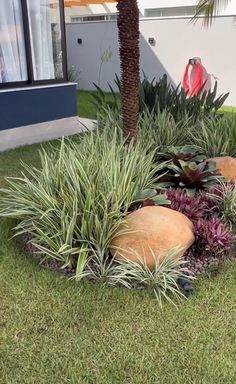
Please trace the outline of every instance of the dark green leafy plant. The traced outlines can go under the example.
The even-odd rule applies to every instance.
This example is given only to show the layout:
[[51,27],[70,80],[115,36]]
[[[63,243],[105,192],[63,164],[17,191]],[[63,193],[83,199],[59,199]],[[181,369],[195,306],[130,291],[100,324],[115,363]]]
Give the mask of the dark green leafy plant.
[[184,116],[188,116],[195,120],[201,115],[207,115],[219,110],[227,98],[229,94],[221,95],[217,98],[217,82],[216,82],[213,90],[205,91],[204,90],[205,83],[196,96],[188,97],[185,91],[180,84],[176,87],[175,87],[169,82],[166,74],[158,81],[154,78],[151,82],[144,74],[144,78],[140,86],[140,113],[146,108],[150,111],[155,111],[157,114],[165,109],[167,109],[172,115],[176,121]]
[[[155,77],[150,81],[143,72],[143,79],[140,83],[139,90],[139,110],[140,114],[147,110],[151,113],[158,114],[165,110],[171,113],[176,122],[184,117],[191,117],[192,120],[196,121],[201,116],[215,114],[222,106],[230,93],[224,94],[217,97],[217,82],[216,82],[212,91],[204,91],[204,83],[196,96],[189,97],[180,84],[176,87],[169,81],[167,75],[165,74],[157,81]],[[99,108],[104,105],[105,98],[105,94],[103,90],[94,84],[98,92],[99,96],[95,97],[97,105]],[[108,84],[111,92],[114,97],[114,101],[111,106],[113,108],[119,108],[117,101],[119,96],[114,91],[111,85]],[[115,83],[120,93],[121,91],[121,82],[116,74]]]
[[134,203],[132,204],[133,208],[135,206],[148,206],[153,205],[151,206],[158,205],[169,205],[170,203],[165,194],[157,194],[157,190],[155,189],[143,189],[145,190],[138,189],[136,194],[134,198]]
[[110,84],[107,85],[109,86],[112,96],[112,100],[108,100],[106,96],[106,92],[103,91],[99,86],[94,83],[93,83],[95,88],[97,92],[92,94],[92,103],[96,109],[96,110],[100,112],[105,111],[109,109],[113,111],[120,111],[121,105],[120,95],[114,91],[114,90]]

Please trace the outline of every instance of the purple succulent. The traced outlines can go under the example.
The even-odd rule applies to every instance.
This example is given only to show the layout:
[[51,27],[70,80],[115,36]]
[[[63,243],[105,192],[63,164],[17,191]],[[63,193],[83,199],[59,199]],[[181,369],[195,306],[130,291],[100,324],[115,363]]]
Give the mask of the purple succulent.
[[[215,210],[216,204],[213,199],[203,192],[193,195],[188,195],[183,189],[177,188],[179,189],[170,189],[165,192],[167,198],[171,203],[169,207],[184,214],[193,222],[196,239],[194,246],[196,257],[198,257],[206,253],[211,257],[221,253],[225,251],[231,247],[233,241],[233,237],[230,228],[225,224],[216,216],[210,217],[210,216]],[[213,187],[208,193],[213,193]],[[219,192],[220,193],[219,187],[216,187]]]
[[195,195],[188,195],[185,190],[179,188],[177,189],[171,189],[166,191],[166,195],[168,200],[170,200],[171,204],[170,206],[171,208],[184,214],[193,222],[195,222],[201,218],[203,218],[208,215],[209,209],[209,198],[204,193],[200,193]]
[[197,242],[199,248],[203,248],[208,251],[211,251],[211,253],[220,253],[226,250],[230,249],[233,241],[233,237],[230,229],[226,224],[222,223],[218,217],[213,216],[212,218],[208,219],[200,219],[195,223],[194,228],[195,233]]

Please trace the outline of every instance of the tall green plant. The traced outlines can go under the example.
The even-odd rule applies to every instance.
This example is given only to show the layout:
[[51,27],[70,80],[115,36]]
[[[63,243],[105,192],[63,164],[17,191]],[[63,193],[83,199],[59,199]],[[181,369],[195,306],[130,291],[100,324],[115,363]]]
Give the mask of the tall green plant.
[[111,48],[112,47],[108,47],[104,52],[102,52],[100,59],[99,71],[98,76],[98,85],[100,88],[101,79],[102,69],[104,65],[104,64],[108,63],[111,59],[113,55]]

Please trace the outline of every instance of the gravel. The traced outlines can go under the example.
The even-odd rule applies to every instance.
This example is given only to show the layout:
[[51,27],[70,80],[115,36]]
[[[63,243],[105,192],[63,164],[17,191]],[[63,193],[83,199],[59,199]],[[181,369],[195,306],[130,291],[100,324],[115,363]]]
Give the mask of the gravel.
[[[62,268],[63,264],[62,262],[54,259],[50,259],[44,260],[44,256],[42,253],[38,253],[36,248],[30,243],[31,237],[24,235],[20,239],[25,253],[43,267],[52,271],[59,273],[63,276],[67,278],[72,278],[75,274],[76,270],[75,266],[68,267]],[[206,252],[200,256],[196,256],[196,251],[193,246],[185,253],[184,258],[187,262],[186,266],[189,271],[189,275],[196,277],[200,275],[210,267],[218,265],[227,255],[223,255],[219,258],[213,257]]]

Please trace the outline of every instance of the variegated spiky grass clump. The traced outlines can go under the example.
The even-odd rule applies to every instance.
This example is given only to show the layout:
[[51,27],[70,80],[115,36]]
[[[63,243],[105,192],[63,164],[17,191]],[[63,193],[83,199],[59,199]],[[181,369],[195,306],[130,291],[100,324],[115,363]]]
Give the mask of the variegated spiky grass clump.
[[112,237],[134,200],[138,190],[156,187],[155,173],[163,166],[154,164],[153,155],[138,144],[126,146],[119,128],[106,126],[101,130],[87,133],[78,140],[62,140],[59,148],[51,147],[41,150],[41,169],[24,164],[21,177],[8,179],[8,187],[1,190],[0,213],[1,217],[11,217],[19,220],[15,230],[15,235],[29,234],[35,247],[49,258],[53,258],[62,262],[64,267],[76,263],[80,253],[84,255],[94,251],[101,255],[107,252]]
[[153,251],[151,250],[155,263],[155,269],[150,270],[144,259],[137,254],[137,262],[132,261],[127,259],[119,262],[116,269],[116,275],[119,280],[119,283],[129,288],[135,287],[148,289],[149,291],[153,292],[155,297],[160,305],[162,305],[163,299],[169,301],[173,304],[175,304],[173,300],[177,301],[185,297],[179,288],[177,279],[184,278],[190,279],[186,265],[187,262],[178,256],[180,249],[181,248],[177,247],[169,251],[164,258],[158,259]]
[[211,187],[207,195],[210,200],[214,203],[214,207],[217,214],[224,222],[231,226],[234,232],[236,232],[236,182],[230,182],[226,183],[222,182],[220,184],[215,186]]

